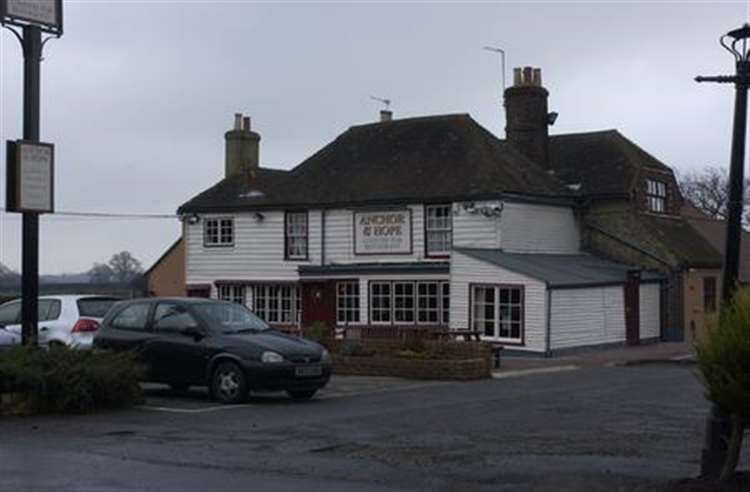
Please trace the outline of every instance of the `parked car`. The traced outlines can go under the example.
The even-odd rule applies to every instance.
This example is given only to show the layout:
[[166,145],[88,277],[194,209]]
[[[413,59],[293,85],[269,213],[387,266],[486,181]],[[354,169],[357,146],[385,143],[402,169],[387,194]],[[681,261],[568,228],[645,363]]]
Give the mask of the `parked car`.
[[[106,313],[119,299],[114,297],[90,295],[61,295],[59,296],[43,296],[39,298],[38,310],[39,344],[46,347],[60,346],[67,346],[73,348],[91,348],[93,337]],[[0,332],[0,345],[4,338],[15,344],[20,343],[21,337],[21,300],[17,299],[0,305],[0,326],[4,332],[12,334],[12,338],[4,337]]]
[[175,391],[183,391],[192,386],[208,386],[212,398],[224,403],[237,403],[243,401],[251,390],[285,391],[294,399],[309,399],[330,380],[331,358],[326,349],[317,343],[278,332],[244,306],[234,303],[207,299],[187,298],[150,298],[123,302],[116,305],[106,317],[95,337],[93,346],[117,351],[134,350],[145,364],[147,381],[169,384]]

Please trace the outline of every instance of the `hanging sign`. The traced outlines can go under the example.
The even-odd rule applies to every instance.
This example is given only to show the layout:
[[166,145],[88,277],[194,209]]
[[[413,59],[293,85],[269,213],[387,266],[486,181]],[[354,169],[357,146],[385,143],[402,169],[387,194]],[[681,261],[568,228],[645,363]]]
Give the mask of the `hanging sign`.
[[363,211],[354,213],[354,251],[356,255],[379,254],[412,254],[412,228],[411,211],[408,209],[398,210]]
[[14,212],[52,213],[54,209],[54,145],[47,143],[20,141],[7,141],[7,167],[6,210]]
[[52,33],[60,36],[63,30],[62,15],[62,0],[0,0],[0,21],[4,24],[10,24],[20,26],[32,25],[40,27],[44,31]]

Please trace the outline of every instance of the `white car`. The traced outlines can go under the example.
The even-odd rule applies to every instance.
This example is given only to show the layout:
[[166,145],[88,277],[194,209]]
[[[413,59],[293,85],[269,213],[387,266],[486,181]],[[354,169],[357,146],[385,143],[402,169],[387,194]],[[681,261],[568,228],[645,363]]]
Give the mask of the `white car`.
[[[43,346],[54,346],[55,344],[78,348],[90,348],[95,334],[102,320],[108,311],[119,299],[114,297],[91,295],[60,295],[58,296],[43,296],[39,298],[39,343]],[[4,344],[18,344],[21,340],[21,300],[19,299],[0,305],[0,346]]]

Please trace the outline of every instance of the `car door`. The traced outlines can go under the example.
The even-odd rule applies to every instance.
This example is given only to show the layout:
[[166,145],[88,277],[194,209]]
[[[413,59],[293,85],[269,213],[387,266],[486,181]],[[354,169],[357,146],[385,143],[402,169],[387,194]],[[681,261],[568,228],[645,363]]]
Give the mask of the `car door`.
[[[170,383],[183,383],[198,384],[204,382],[207,360],[207,356],[205,330],[198,321],[183,304],[171,301],[164,301],[157,304],[154,310],[152,326],[154,337],[148,343],[147,350],[154,362],[154,370],[158,374],[159,380]],[[185,329],[192,330],[192,333],[185,333]]]
[[148,341],[154,337],[153,333],[150,329],[149,318],[152,308],[152,302],[138,302],[128,304],[117,312],[108,323],[106,329],[101,332],[97,338],[97,347],[118,351],[134,351],[146,366],[148,379],[153,379],[152,359],[144,349],[147,345]]

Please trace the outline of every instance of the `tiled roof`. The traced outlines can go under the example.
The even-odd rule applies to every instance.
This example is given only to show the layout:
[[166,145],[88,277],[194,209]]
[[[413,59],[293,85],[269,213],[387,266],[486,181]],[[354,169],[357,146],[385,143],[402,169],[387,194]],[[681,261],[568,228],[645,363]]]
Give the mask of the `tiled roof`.
[[288,173],[262,169],[253,176],[237,176],[224,180],[180,207],[180,213],[276,206],[332,206],[342,204],[392,203],[400,201],[430,201],[464,199],[496,198],[503,194],[553,198],[570,197],[569,193],[558,180],[525,157],[511,145],[497,138],[465,114],[457,114],[395,120],[352,127]]
[[555,170],[555,174],[564,184],[581,184],[581,193],[589,195],[623,194],[629,192],[640,168],[650,168],[672,173],[671,169],[646,152],[634,143],[615,130],[556,135],[550,136],[549,145],[550,166]]

